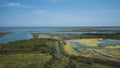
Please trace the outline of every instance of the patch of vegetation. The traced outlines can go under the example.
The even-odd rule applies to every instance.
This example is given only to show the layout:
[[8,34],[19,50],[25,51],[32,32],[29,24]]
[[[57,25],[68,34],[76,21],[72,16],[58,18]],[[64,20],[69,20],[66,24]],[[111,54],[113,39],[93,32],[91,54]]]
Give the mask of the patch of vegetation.
[[54,41],[56,40],[48,39],[31,39],[29,40],[23,40],[19,41],[11,42],[7,44],[0,44],[0,53],[4,52],[5,53],[14,52],[12,53],[17,52],[32,52],[37,51],[38,52],[39,51],[41,53],[47,53],[54,54],[56,51]]
[[120,33],[84,33],[86,34],[82,34],[81,33],[80,38],[97,38],[110,39],[119,39],[120,41]]
[[32,68],[36,67],[39,68],[37,67],[43,68],[45,64],[49,63],[52,58],[52,56],[48,54],[7,54],[5,55],[0,55],[0,68]]
[[65,52],[66,52],[71,55],[79,56],[79,53],[73,50],[72,46],[71,48],[71,43],[70,42],[66,42],[66,45],[64,47]]
[[[70,41],[68,42],[58,40],[54,39],[47,38],[43,39],[45,38],[41,39],[37,39],[23,40],[19,41],[11,42],[7,44],[0,44],[0,68],[71,68],[89,68],[113,68],[111,67],[115,68],[119,67],[120,63],[119,61],[114,60],[107,58],[105,58],[101,59],[101,56],[111,57],[107,54],[108,52],[106,51],[109,51],[109,55],[110,54],[113,54],[117,56],[116,54],[118,54],[117,50],[115,47],[116,51],[112,48],[113,51],[110,51],[109,50],[111,48],[105,48],[101,50],[98,46],[98,48],[95,48],[93,46],[97,47],[96,46],[96,44],[98,44],[97,40],[89,40],[90,42],[94,42],[95,45],[86,45],[88,46],[92,46],[93,48],[89,48],[81,50],[80,48],[81,54],[74,50]],[[58,41],[60,49],[61,53],[62,51],[62,56],[61,58],[59,57],[58,56],[55,43],[57,41]],[[78,42],[80,42],[79,40]],[[92,58],[91,56],[92,54]],[[105,52],[107,53],[104,53]],[[96,57],[93,57],[94,56]],[[118,58],[119,60],[119,57]],[[116,64],[113,64],[114,63]]]
[[38,39],[39,37],[39,33],[31,33],[33,37],[33,38]]
[[0,32],[0,37],[2,37],[8,34],[10,34],[10,32]]
[[[91,38],[93,39],[88,39],[72,40],[68,40],[68,41],[66,40],[65,47],[65,48],[64,47],[66,54],[67,52],[67,55],[65,54],[67,56],[69,56],[71,60],[72,59],[74,61],[76,68],[79,68],[79,64],[81,66],[83,66],[83,68],[88,68],[86,67],[93,68],[102,68],[100,67],[105,68],[113,68],[111,67],[116,68],[118,68],[120,64],[119,58],[120,56],[119,56],[120,54],[119,45],[111,46],[113,45],[109,46],[107,45],[105,46],[104,44],[104,48],[100,48],[99,44],[103,43],[106,44],[103,42],[99,40],[103,40],[101,39],[97,39],[97,38],[95,39]],[[71,41],[72,43],[75,42],[85,44],[83,45],[88,47],[84,47],[82,48],[80,44],[74,44],[76,45],[70,44]],[[75,55],[76,53],[80,55]],[[66,47],[66,46],[70,46],[68,47]],[[83,41],[80,41],[81,40]],[[80,62],[82,63],[79,63]],[[115,63],[117,64],[114,64]],[[86,65],[87,64],[89,65]]]
[[28,40],[23,40],[19,41],[11,42],[7,44],[0,44],[0,68],[50,68],[51,65],[57,61],[58,61],[58,58],[55,45],[54,42],[57,40],[51,39],[32,39]]
[[91,46],[96,47],[97,47],[98,44],[103,43],[98,40],[103,40],[100,38],[96,38],[94,39],[85,39],[75,40],[71,40],[74,42],[78,42],[86,46],[88,46],[93,47]]

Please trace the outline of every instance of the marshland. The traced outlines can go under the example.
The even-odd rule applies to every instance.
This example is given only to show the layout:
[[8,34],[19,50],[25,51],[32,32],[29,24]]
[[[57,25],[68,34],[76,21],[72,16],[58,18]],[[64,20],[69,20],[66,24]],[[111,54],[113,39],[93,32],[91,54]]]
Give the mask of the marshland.
[[[36,27],[31,27],[32,30],[30,30],[26,27],[27,29],[15,30],[16,31],[9,30],[7,34],[6,35],[6,31],[1,31],[1,35],[5,33],[5,35],[0,38],[0,63],[0,68],[5,68],[3,67],[10,68],[8,67],[16,68],[20,67],[25,68],[57,68],[80,68],[78,67],[87,68],[111,68],[118,68],[120,65],[120,35],[119,30],[112,30],[107,32],[106,30],[102,32],[96,29],[97,30],[87,31],[82,32],[80,31],[85,29],[84,28],[81,28],[77,27],[77,28],[73,30],[73,27],[64,28],[67,29],[65,33],[65,30],[61,27],[62,28],[52,27],[50,28],[52,29],[44,30],[47,27],[41,28],[43,29]],[[38,31],[39,28],[42,31]],[[34,29],[38,29],[37,30],[33,30]],[[87,27],[86,26],[85,31]],[[71,29],[72,31],[72,32],[70,31]],[[8,27],[11,28],[13,27]],[[52,30],[55,29],[57,30]],[[76,31],[77,29],[77,33]]]

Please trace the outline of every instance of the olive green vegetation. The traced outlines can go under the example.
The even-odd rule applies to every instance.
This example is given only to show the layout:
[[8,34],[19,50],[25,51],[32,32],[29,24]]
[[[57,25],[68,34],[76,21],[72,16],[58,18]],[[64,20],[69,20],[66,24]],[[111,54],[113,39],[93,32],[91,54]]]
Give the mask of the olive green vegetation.
[[[120,62],[118,57],[116,57],[120,55],[120,54],[118,50],[119,50],[119,46],[116,47],[116,45],[113,50],[112,47],[108,47],[112,49],[107,49],[109,48],[105,49],[104,48],[102,49],[97,47],[98,44],[101,43],[103,43],[98,41],[98,40],[102,40],[102,38],[97,38],[99,39],[95,38],[96,39],[91,38],[93,39],[87,39],[73,40],[69,40],[65,42],[64,43],[65,46],[64,47],[65,51],[64,49],[65,53],[67,53],[71,60],[75,62],[75,66],[79,68],[81,65],[82,67],[83,68],[89,68],[87,67],[92,68],[119,68],[120,66]],[[86,45],[84,45],[85,46],[90,46],[88,47],[79,47],[79,45],[75,46],[74,44],[69,44],[73,42],[78,42],[79,44],[79,42]],[[113,53],[115,53],[110,55],[109,55],[108,52]],[[76,50],[78,51],[74,50],[78,48],[79,50],[80,48],[80,51]],[[116,48],[118,49],[115,49]],[[87,64],[89,65],[86,65]]]
[[117,33],[88,33],[82,34],[81,33],[80,38],[97,38],[110,39],[119,39],[120,41],[120,32],[115,32]]
[[[84,39],[88,38],[86,39],[91,38],[89,39],[94,38],[92,39],[98,38],[109,39],[113,39],[120,40],[120,32],[113,32],[109,33],[90,33],[76,34],[61,34],[56,36],[58,36],[63,40],[77,39],[81,39],[80,38]],[[53,35],[55,35],[54,33]]]
[[67,64],[69,60],[69,58],[65,56],[62,56],[62,58],[59,58],[56,50],[55,41],[59,41],[58,40],[52,39],[31,39],[29,40],[23,40],[19,41],[11,42],[7,44],[0,44],[0,68],[66,68],[67,66]]
[[39,33],[31,33],[33,37],[33,38],[38,39],[39,35]]
[[[65,52],[64,49],[64,45],[65,45],[67,44],[63,41],[56,40],[54,39],[32,39],[28,40],[23,40],[19,41],[11,42],[7,44],[0,44],[0,68],[117,68],[117,66],[113,66],[114,67],[108,66],[113,63],[114,62],[106,61],[104,61],[100,59],[87,58],[83,57],[70,55]],[[59,42],[60,49],[62,53],[62,57],[61,58],[59,57],[58,56],[55,43],[57,41]],[[116,63],[116,65],[118,65],[115,61],[114,63]],[[107,64],[106,64],[107,62],[109,63]],[[105,62],[105,65],[104,64]]]
[[0,68],[43,68],[44,66],[45,64],[46,66],[48,62],[49,64],[50,59],[51,61],[52,56],[48,54],[6,54],[4,55],[0,55],[0,60],[1,64],[0,62]]
[[8,52],[6,51],[11,52],[30,52],[37,51],[38,53],[38,51],[42,53],[50,53],[51,54],[56,52],[55,49],[54,41],[56,40],[46,39],[31,39],[29,40],[24,40],[13,42],[11,42],[7,44],[0,44],[0,50],[3,51]]
[[0,44],[0,68],[50,68],[50,64],[51,66],[54,62],[55,64],[56,59],[57,61],[58,59],[56,51],[56,48],[54,42],[56,41],[53,39],[32,39],[28,40],[23,40],[19,41],[11,42],[7,44]]

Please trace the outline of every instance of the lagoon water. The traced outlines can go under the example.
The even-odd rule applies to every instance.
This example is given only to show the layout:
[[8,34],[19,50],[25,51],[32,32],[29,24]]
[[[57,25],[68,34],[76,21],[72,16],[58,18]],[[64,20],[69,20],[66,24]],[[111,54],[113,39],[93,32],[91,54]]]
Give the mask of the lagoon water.
[[91,27],[91,29],[98,30],[120,30],[120,26],[116,26],[112,27]]
[[[94,29],[99,30],[120,30],[120,27],[85,27],[81,26],[83,27],[0,27],[0,32],[13,32],[11,34],[5,35],[5,36],[0,38],[0,43],[6,43],[11,42],[16,40],[31,39],[32,37],[31,33],[43,33],[58,34],[78,34],[89,33],[87,32],[69,32],[69,30],[76,29],[80,29],[87,28],[92,29],[96,30]],[[62,30],[66,30],[64,32],[60,31]],[[96,32],[89,32],[92,33],[96,33]],[[97,34],[98,33],[100,32],[97,32]],[[101,31],[100,33],[102,33]]]
[[7,35],[2,37],[1,39],[0,37],[0,43],[6,43],[18,40],[31,39],[33,37],[30,33],[26,32],[15,32],[11,34],[9,34]]
[[76,29],[81,29],[86,28],[96,30],[120,30],[120,26],[108,27],[97,27],[93,26],[95,27],[90,26],[86,27],[88,26],[82,26],[80,27],[0,27],[0,32],[16,32],[20,31],[18,32],[23,31],[31,31],[44,32],[55,32],[61,30],[67,30],[65,31],[69,30]]

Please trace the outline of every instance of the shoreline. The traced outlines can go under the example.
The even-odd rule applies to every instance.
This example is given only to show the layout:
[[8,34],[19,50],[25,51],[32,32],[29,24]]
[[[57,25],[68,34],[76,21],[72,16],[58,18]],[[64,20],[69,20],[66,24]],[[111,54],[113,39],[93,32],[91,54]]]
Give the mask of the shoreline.
[[0,32],[0,38],[6,35],[12,33],[10,32]]

